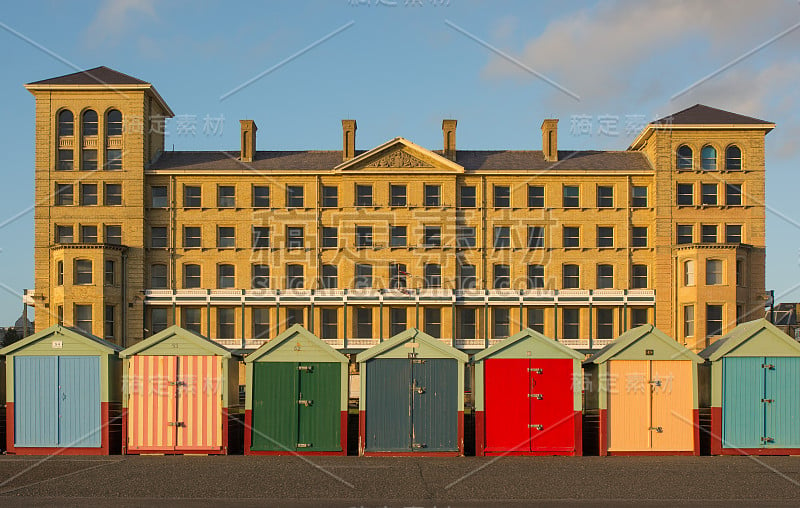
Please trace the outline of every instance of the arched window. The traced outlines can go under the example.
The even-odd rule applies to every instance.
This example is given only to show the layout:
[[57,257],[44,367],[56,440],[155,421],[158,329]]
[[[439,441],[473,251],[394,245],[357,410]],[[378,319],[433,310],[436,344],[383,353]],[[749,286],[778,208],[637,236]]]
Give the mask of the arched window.
[[695,264],[694,260],[687,260],[684,264],[684,286],[695,286]]
[[97,113],[93,110],[88,110],[83,113],[82,122],[82,136],[96,136],[98,132],[98,118]]
[[108,136],[118,136],[122,134],[122,116],[121,112],[115,109],[111,109],[107,114],[106,121],[106,131]]
[[58,118],[58,136],[73,136],[74,132],[74,117],[72,112],[68,110],[64,110],[59,113]]
[[717,170],[717,154],[716,150],[713,146],[707,145],[702,148],[701,153],[701,168],[704,170]]
[[725,166],[726,170],[742,170],[742,163],[741,150],[738,146],[734,145],[729,145],[726,150],[726,162]]
[[693,152],[691,148],[687,145],[683,145],[678,148],[677,153],[677,161],[676,165],[677,169],[692,169],[693,165]]

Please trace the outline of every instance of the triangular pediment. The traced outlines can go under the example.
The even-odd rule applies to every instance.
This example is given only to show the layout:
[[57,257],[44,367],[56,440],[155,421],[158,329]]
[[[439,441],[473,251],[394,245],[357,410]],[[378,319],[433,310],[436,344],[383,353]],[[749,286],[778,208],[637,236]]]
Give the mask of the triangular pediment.
[[403,138],[399,137],[391,140],[335,167],[334,172],[364,171],[369,172],[395,172],[399,169],[410,172],[439,172],[444,171],[458,173],[463,173],[464,167],[443,156],[419,146]]

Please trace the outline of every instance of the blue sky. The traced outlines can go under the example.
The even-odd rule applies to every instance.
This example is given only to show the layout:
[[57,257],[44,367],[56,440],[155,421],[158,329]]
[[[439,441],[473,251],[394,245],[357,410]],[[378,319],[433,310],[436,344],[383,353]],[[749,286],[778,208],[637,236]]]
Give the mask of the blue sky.
[[[0,19],[2,113],[5,121],[0,124],[5,192],[0,209],[0,326],[12,323],[21,312],[20,291],[33,286],[33,97],[21,86],[25,83],[104,65],[153,83],[177,114],[196,118],[196,134],[178,133],[174,120],[168,128],[168,149],[238,149],[238,119],[253,118],[259,126],[259,149],[341,149],[341,118],[358,120],[357,149],[368,149],[398,135],[435,150],[441,148],[441,118],[458,118],[458,147],[464,149],[541,149],[540,123],[546,117],[560,118],[559,147],[566,149],[625,149],[634,137],[631,127],[700,102],[775,122],[778,127],[767,136],[767,289],[774,289],[779,301],[800,300],[800,215],[796,203],[800,151],[796,142],[800,133],[800,3],[795,0],[750,1],[746,0],[563,1],[557,2],[437,0],[348,0],[221,3],[197,0],[113,0],[74,2],[32,0],[5,5]],[[221,133],[203,133],[204,117],[223,118]],[[269,73],[222,100],[223,95],[270,69]],[[589,133],[576,128],[579,117],[592,126]],[[296,58],[288,58],[318,42]]]

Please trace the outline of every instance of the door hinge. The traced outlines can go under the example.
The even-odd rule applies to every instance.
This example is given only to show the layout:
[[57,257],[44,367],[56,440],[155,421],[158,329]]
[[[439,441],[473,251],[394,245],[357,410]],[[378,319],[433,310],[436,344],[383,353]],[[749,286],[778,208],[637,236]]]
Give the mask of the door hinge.
[[419,364],[425,364],[426,362],[426,360],[422,359],[412,359],[412,363]]
[[298,366],[298,370],[300,371],[313,372],[313,366],[304,366],[300,365],[302,366]]
[[530,372],[537,374],[541,374],[543,373],[543,369],[541,368],[528,368],[527,371]]
[[775,365],[773,364],[762,364],[761,367],[765,369],[775,370]]
[[761,401],[763,403],[770,403],[774,402],[774,399],[772,399],[762,398]]
[[310,443],[297,443],[296,446],[298,448],[307,448],[312,447],[312,444]]
[[183,422],[179,422],[175,421],[177,422],[168,422],[168,426],[183,427],[184,425],[184,423]]
[[422,443],[414,443],[412,446],[415,448],[426,448],[427,446],[426,444]]
[[543,399],[543,395],[534,393],[535,394],[528,394],[529,399],[530,398],[534,398],[538,400],[542,400]]
[[660,427],[649,427],[648,431],[649,430],[651,431],[655,431],[658,433],[663,433],[663,428],[659,426]]
[[761,442],[764,443],[774,443],[774,438],[768,437],[761,437]]
[[303,405],[307,407],[312,405],[313,404],[313,400],[308,400],[300,399],[299,401],[298,399],[298,404]]
[[532,428],[538,430],[543,430],[543,425],[539,424],[530,424],[529,423],[528,428]]

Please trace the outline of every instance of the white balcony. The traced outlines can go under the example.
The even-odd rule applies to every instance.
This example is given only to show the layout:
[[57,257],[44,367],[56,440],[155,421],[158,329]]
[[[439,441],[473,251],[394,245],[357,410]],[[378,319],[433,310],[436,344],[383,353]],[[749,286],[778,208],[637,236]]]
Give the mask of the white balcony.
[[461,349],[483,349],[485,344],[484,340],[478,339],[455,339],[455,343],[454,347]]
[[353,339],[347,339],[347,346],[354,348],[368,348],[373,346],[379,343],[379,339],[375,338],[355,338]]

